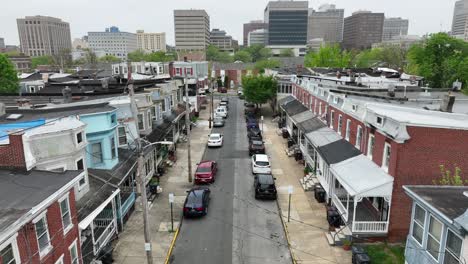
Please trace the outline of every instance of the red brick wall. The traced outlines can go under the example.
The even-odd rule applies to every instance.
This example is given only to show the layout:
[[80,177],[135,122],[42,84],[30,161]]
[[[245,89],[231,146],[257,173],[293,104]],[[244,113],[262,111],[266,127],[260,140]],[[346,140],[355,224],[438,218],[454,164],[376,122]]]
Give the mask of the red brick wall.
[[22,139],[23,133],[18,133],[9,135],[9,139],[10,143],[7,145],[0,145],[0,168],[15,168],[26,169],[26,166]]
[[237,70],[226,70],[225,74],[226,74],[227,77],[228,75],[228,82],[230,83],[226,84],[227,87],[231,88],[230,86],[231,80],[233,80],[236,86],[239,82],[238,77]]
[[72,189],[69,193],[69,198],[71,215],[73,224],[73,228],[64,235],[63,231],[60,207],[58,201],[56,201],[48,207],[46,215],[50,240],[53,248],[48,254],[40,259],[38,248],[38,244],[36,236],[34,224],[31,222],[27,224],[19,230],[17,240],[21,261],[23,263],[35,263],[54,264],[63,255],[65,264],[71,264],[71,259],[69,249],[70,246],[76,239],[77,243],[78,255],[81,263],[81,252],[78,227],[77,214],[74,193]]

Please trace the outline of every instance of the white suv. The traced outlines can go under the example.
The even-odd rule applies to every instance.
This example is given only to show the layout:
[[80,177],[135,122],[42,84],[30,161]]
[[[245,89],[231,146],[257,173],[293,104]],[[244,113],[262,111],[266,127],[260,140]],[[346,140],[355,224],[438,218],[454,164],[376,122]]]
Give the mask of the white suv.
[[215,114],[215,118],[216,116],[220,117],[227,118],[228,114],[228,112],[226,108],[224,107],[218,107],[216,110]]
[[252,173],[255,174],[271,174],[271,166],[267,155],[263,154],[256,154],[252,156]]

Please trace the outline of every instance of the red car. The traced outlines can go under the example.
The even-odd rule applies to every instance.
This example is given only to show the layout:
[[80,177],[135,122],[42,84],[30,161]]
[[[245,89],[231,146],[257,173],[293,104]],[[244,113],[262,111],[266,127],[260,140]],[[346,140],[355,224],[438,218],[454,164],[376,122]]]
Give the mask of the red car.
[[195,173],[195,184],[209,183],[213,183],[215,180],[216,175],[217,171],[217,165],[216,161],[203,161],[199,163]]

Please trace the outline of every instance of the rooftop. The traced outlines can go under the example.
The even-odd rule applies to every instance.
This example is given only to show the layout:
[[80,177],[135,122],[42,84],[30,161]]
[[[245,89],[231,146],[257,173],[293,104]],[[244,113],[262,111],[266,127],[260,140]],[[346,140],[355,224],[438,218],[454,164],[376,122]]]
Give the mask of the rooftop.
[[0,199],[0,233],[16,222],[32,216],[34,209],[45,200],[53,195],[72,181],[84,171],[74,171],[68,170],[64,172],[56,172],[33,170],[27,172],[23,172],[6,170],[0,170],[0,192],[2,195],[2,199]]

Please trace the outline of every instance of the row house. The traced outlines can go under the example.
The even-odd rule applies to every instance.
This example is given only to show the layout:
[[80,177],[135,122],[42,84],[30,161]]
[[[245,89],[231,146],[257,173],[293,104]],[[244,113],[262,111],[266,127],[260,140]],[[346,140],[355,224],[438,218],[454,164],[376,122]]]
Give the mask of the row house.
[[468,257],[468,187],[458,186],[420,186],[403,186],[403,189],[412,201],[411,208],[411,216],[405,252],[405,263],[412,264],[461,263],[466,263]]
[[[403,241],[406,237],[411,210],[409,198],[404,193],[402,185],[432,184],[433,180],[440,177],[440,165],[452,166],[455,164],[463,169],[468,166],[464,157],[468,152],[460,143],[468,140],[468,116],[464,114],[447,113],[422,109],[420,105],[413,105],[405,99],[391,97],[362,95],[356,92],[360,87],[350,87],[338,81],[320,77],[299,76],[293,79],[293,98],[280,100],[281,108],[291,111],[291,115],[287,114],[286,125],[293,139],[301,145],[307,165],[315,170],[317,178],[326,189],[328,201],[332,203],[339,209],[343,219],[348,225],[352,234],[356,236],[376,236],[387,237],[391,241]],[[300,114],[302,110],[312,113],[314,119],[324,123],[328,128],[321,131],[307,131],[302,136],[300,125],[294,121],[294,115]],[[334,158],[330,157],[336,151],[343,152],[342,157]],[[298,102],[306,108],[296,110]],[[451,96],[447,95],[446,102],[453,102]],[[312,137],[314,133],[320,138]]]
[[32,263],[63,264],[85,264],[82,257],[80,233],[78,226],[77,211],[75,204],[75,196],[74,187],[84,176],[84,170],[69,170],[61,172],[57,172],[38,170],[27,170],[25,166],[20,170],[13,170],[0,169],[0,190],[2,197],[0,204],[0,263]]
[[120,76],[122,78],[127,78],[129,71],[129,63],[131,68],[130,71],[132,78],[137,80],[141,79],[150,78],[157,80],[164,79],[170,79],[169,64],[161,62],[148,62],[142,61],[144,62],[132,62],[128,63],[124,62],[116,64],[112,64],[112,75],[116,76]]
[[[233,88],[238,87],[242,85],[242,77],[248,75],[256,75],[260,72],[254,68],[254,63],[222,63],[214,62],[212,68],[212,76],[215,78],[220,78],[224,83],[224,79],[227,75],[229,83],[223,85],[227,88]],[[231,87],[231,84],[234,84],[234,87]]]

